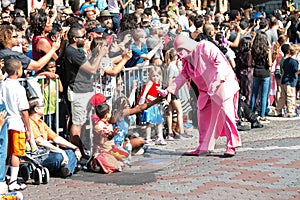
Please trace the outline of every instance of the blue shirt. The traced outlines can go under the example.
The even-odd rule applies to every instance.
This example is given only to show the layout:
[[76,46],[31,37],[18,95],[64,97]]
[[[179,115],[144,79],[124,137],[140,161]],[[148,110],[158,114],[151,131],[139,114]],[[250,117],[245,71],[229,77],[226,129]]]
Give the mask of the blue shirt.
[[283,70],[283,74],[281,82],[281,84],[285,84],[289,85],[293,87],[296,87],[297,82],[298,78],[298,75],[296,73],[298,70],[298,61],[290,57],[284,60],[282,68]]
[[144,54],[148,54],[148,49],[146,44],[143,44],[140,50],[135,44],[132,44],[131,47],[132,53],[132,57],[127,62],[125,65],[125,67],[134,67],[136,65],[144,62],[144,59],[140,57],[140,56]]

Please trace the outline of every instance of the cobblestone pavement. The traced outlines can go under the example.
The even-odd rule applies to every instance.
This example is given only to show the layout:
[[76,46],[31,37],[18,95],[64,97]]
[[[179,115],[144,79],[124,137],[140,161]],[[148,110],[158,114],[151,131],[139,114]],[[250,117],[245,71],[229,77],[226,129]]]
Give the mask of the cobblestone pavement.
[[126,169],[122,172],[107,175],[87,172],[82,171],[67,179],[51,178],[49,183],[45,185],[32,185],[30,179],[27,183],[27,189],[23,192],[25,200],[70,199],[91,199],[97,197],[97,199],[120,199],[124,200],[141,199],[218,199],[253,199],[257,200],[278,199],[300,199],[300,118],[285,119],[281,118],[269,118],[271,122],[262,129],[256,129],[241,133],[243,146],[239,148],[235,157],[225,158],[221,157],[225,149],[225,139],[221,138],[217,142],[216,149],[211,156],[201,157],[191,157],[181,156],[182,152],[193,149],[197,144],[197,131],[192,129],[190,133],[194,135],[193,139],[172,141],[165,146],[155,146],[148,149],[143,156],[133,156],[132,167]]

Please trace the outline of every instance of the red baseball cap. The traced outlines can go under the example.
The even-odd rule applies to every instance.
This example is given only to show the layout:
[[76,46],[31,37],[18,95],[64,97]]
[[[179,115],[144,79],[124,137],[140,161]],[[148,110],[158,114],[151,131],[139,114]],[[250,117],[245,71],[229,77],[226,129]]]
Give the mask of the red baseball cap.
[[106,101],[106,97],[102,94],[100,93],[96,93],[98,94],[93,95],[90,100],[89,102],[93,105],[91,106],[95,106],[94,107],[103,103]]

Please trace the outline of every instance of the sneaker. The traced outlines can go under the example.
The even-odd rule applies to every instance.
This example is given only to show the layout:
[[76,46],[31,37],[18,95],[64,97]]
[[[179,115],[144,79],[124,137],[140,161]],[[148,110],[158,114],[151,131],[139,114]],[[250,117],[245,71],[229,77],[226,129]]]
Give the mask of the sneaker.
[[173,139],[174,141],[174,136],[173,138],[170,134],[166,136],[166,140],[172,141]]
[[263,128],[264,127],[258,120],[256,121],[252,123],[251,122],[251,126],[252,130],[254,128]]
[[261,116],[259,119],[260,124],[261,123],[270,123],[270,121],[265,117],[262,118]]
[[11,193],[13,191],[24,190],[26,187],[27,186],[23,183],[19,183],[16,181],[12,181],[14,182],[10,182],[8,185],[8,189]]
[[156,144],[150,139],[147,139],[145,142],[145,145],[151,146]]
[[298,117],[298,114],[290,114],[292,115],[287,115],[288,118],[291,118]]
[[3,194],[8,193],[8,186],[5,181],[1,181],[3,182],[0,182],[0,194]]
[[282,117],[282,114],[279,113],[275,110],[271,110],[268,114],[268,116],[277,117]]
[[166,145],[167,144],[163,138],[157,137],[155,141],[155,144],[158,145]]
[[141,148],[135,153],[133,154],[136,155],[142,155],[144,153],[144,149],[142,148]]
[[250,129],[250,127],[246,125],[238,124],[237,126],[237,130],[240,131],[249,131]]

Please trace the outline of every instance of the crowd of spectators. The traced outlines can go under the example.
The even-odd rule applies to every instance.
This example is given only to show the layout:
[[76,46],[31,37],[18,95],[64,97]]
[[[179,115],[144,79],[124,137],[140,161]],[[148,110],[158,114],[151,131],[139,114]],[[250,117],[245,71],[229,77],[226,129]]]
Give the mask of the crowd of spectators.
[[[115,137],[116,145],[125,148],[125,142],[138,138],[138,148],[134,153],[141,154],[142,145],[167,145],[169,140],[182,139],[192,136],[185,133],[186,128],[198,125],[193,108],[199,91],[192,81],[188,81],[178,94],[172,96],[171,102],[160,99],[161,110],[155,104],[151,109],[147,106],[140,106],[146,102],[150,103],[157,98],[157,89],[164,89],[181,72],[182,63],[173,46],[173,40],[177,35],[182,34],[196,41],[207,40],[217,46],[226,57],[239,82],[240,108],[238,113],[239,119],[236,124],[240,130],[244,130],[243,121],[249,121],[252,128],[262,128],[264,123],[269,123],[267,116],[298,117],[296,99],[300,98],[300,85],[298,81],[300,54],[300,10],[285,8],[269,13],[254,9],[250,3],[238,10],[231,10],[221,13],[216,8],[215,1],[210,1],[206,8],[198,4],[194,6],[190,0],[155,1],[119,0],[96,1],[87,0],[80,6],[77,1],[68,0],[62,5],[49,5],[45,2],[41,9],[33,8],[28,14],[20,9],[14,9],[15,4],[11,1],[2,1],[0,36],[1,80],[1,100],[3,109],[7,107],[8,120],[11,116],[16,117],[15,112],[22,111],[18,119],[26,126],[18,131],[25,133],[27,140],[34,138],[37,145],[47,147],[53,152],[51,159],[59,162],[50,171],[52,175],[57,175],[65,178],[76,172],[75,166],[80,159],[89,159],[90,155],[83,141],[86,133],[83,127],[89,117],[90,110],[102,104],[108,104],[105,113],[105,123],[122,125],[122,137],[118,137],[118,128],[109,126],[112,133],[100,130],[96,133],[111,140]],[[43,82],[44,100],[29,97],[28,101],[23,97],[12,103],[8,94],[2,92],[7,86],[11,75],[15,78],[42,75],[48,78]],[[155,108],[161,119],[155,121],[157,137],[155,141],[151,132],[151,120],[145,112],[151,112]],[[130,132],[129,126],[136,123],[146,127],[147,136]],[[0,144],[1,172],[5,169],[6,145]],[[10,191],[24,189],[26,184],[19,184],[14,180],[8,182]],[[53,135],[57,123],[64,128],[64,138]],[[141,72],[145,68],[150,69],[150,76],[143,80]],[[62,100],[57,111],[56,109],[57,93]],[[0,136],[7,140],[2,133],[6,130],[4,122]],[[16,176],[15,168],[11,168],[11,178]],[[55,117],[57,112],[62,116],[59,123]],[[102,148],[105,144],[98,141],[92,141]],[[18,157],[25,152],[25,148],[17,154],[10,154]],[[6,169],[1,175],[1,181],[5,181]],[[60,146],[60,148],[49,143],[50,140]],[[99,121],[93,119],[95,127]],[[22,69],[18,69],[18,64],[22,64]],[[40,118],[44,115],[45,124]],[[17,168],[18,162],[11,165]],[[8,143],[13,141],[8,136]],[[52,163],[44,163],[49,167]],[[143,111],[141,115],[135,114]],[[138,69],[138,73],[132,72]],[[131,107],[134,111],[127,108]]]

